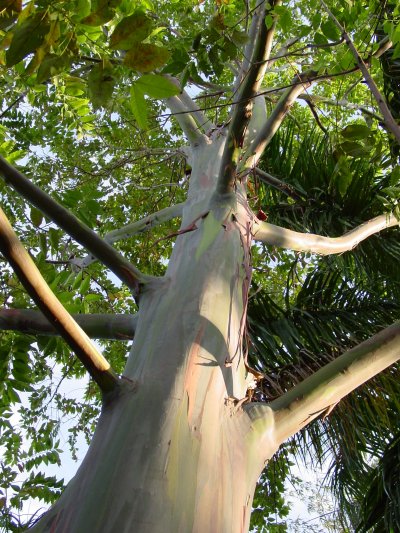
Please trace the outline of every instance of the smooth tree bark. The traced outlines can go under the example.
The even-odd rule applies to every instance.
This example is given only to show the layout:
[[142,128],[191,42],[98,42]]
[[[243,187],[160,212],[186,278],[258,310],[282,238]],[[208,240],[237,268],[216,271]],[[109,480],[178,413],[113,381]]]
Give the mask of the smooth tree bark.
[[[75,321],[90,338],[98,339],[127,340],[133,339],[137,319],[136,315],[114,314],[73,314],[72,316]],[[10,330],[33,335],[54,336],[59,335],[58,331],[41,312],[31,309],[0,309],[0,330]]]
[[[400,358],[400,327],[398,323],[343,355],[270,404],[251,402],[251,392],[261,376],[248,367],[244,345],[248,294],[251,278],[251,247],[256,239],[277,246],[328,254],[352,249],[360,240],[398,223],[393,214],[381,215],[341,237],[331,238],[302,234],[259,221],[250,209],[245,182],[294,102],[313,82],[314,73],[299,74],[284,92],[267,118],[263,99],[258,95],[269,60],[274,27],[267,28],[263,18],[278,2],[257,5],[250,30],[253,40],[247,45],[243,70],[238,72],[238,97],[226,126],[214,128],[186,93],[170,98],[167,103],[190,143],[185,152],[192,170],[186,202],[159,214],[158,222],[181,215],[182,221],[164,277],[146,277],[114,250],[110,243],[138,232],[157,222],[157,216],[133,224],[101,239],[4,161],[0,161],[0,170],[6,181],[107,266],[129,286],[140,304],[135,323],[121,324],[121,331],[134,333],[133,345],[122,377],[118,377],[89,344],[73,319],[61,310],[31,262],[2,217],[1,248],[39,307],[84,363],[103,393],[103,408],[86,457],[57,503],[32,527],[33,532],[109,533],[124,532],[147,533],[245,533],[248,529],[255,485],[263,468],[283,442],[318,416],[326,414],[341,398]],[[29,330],[49,334],[52,328],[28,313]],[[0,316],[0,323],[12,330],[12,317],[4,311]],[[260,171],[261,176],[275,186],[284,187],[276,178]],[[100,317],[90,331],[97,337]],[[287,188],[289,196],[297,193]]]

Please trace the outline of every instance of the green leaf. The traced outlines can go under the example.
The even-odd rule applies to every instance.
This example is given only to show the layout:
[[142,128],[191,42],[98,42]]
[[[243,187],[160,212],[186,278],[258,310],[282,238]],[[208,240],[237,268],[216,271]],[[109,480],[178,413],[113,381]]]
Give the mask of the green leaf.
[[43,216],[42,212],[35,208],[36,207],[31,207],[30,210],[30,217],[31,221],[34,226],[39,227],[41,224],[43,220]]
[[144,44],[140,43],[132,49],[128,51],[124,59],[124,64],[130,68],[140,72],[149,72],[164,65],[168,60],[170,56],[170,52],[166,48],[150,44]]
[[91,8],[91,1],[89,0],[78,0],[77,4],[76,13],[78,20],[80,20],[88,16],[89,16]]
[[29,17],[19,25],[17,25],[9,48],[6,53],[6,65],[9,67],[16,65],[28,55],[36,50],[43,42],[46,35],[49,31],[50,27],[46,12],[38,12]]
[[265,24],[267,28],[268,29],[269,29],[273,26],[274,20],[274,19],[271,15],[267,15],[265,18]]
[[96,1],[91,1],[93,12],[82,20],[82,24],[93,26],[99,26],[104,24],[111,20],[115,14],[115,9],[119,4],[121,0],[100,0]]
[[311,19],[311,23],[314,30],[318,29],[320,25],[321,21],[321,14],[322,13],[318,12],[314,14]]
[[148,74],[141,76],[135,83],[136,87],[145,94],[154,98],[160,99],[164,98],[168,98],[172,96],[176,95],[180,93],[180,88],[176,86],[173,82],[163,76],[155,74]]
[[321,24],[321,29],[323,33],[329,40],[334,41],[338,40],[340,37],[340,32],[336,25],[335,26],[334,22],[329,19],[327,21]]
[[237,46],[241,46],[247,43],[249,39],[247,32],[240,31],[236,30],[234,30],[231,36],[232,40]]
[[279,23],[283,30],[284,31],[286,32],[289,28],[291,21],[291,14],[290,10],[286,7],[281,5],[278,5],[274,7],[274,12],[278,15],[279,19]]
[[147,105],[142,92],[134,85],[132,85],[130,93],[130,99],[131,109],[138,125],[141,129],[145,130],[148,128],[147,115]]
[[351,124],[342,129],[341,135],[347,139],[358,140],[364,139],[368,137],[371,133],[370,127],[360,124]]
[[320,45],[324,45],[328,43],[328,41],[326,37],[322,34],[320,32],[316,32],[314,36],[314,40],[315,44]]
[[357,157],[368,154],[370,151],[369,149],[363,146],[359,143],[355,141],[345,141],[339,145],[339,147],[344,153],[353,157]]
[[85,294],[88,290],[90,286],[90,276],[86,276],[83,280],[80,286],[80,290],[81,294]]
[[392,56],[392,60],[398,59],[400,56],[400,42],[398,42],[395,47]]
[[152,21],[142,12],[138,11],[132,15],[123,19],[116,27],[110,39],[110,48],[124,50],[128,50],[133,47],[134,44],[143,41],[151,33],[153,25]]
[[113,76],[113,69],[111,63],[105,60],[95,65],[91,70],[88,77],[88,89],[90,100],[95,108],[107,107],[111,99],[115,83],[115,80]]
[[71,59],[66,53],[61,56],[54,54],[48,54],[42,61],[38,70],[37,77],[37,82],[42,83],[51,77],[56,75],[63,71],[66,67],[70,65]]
[[7,389],[6,393],[11,404],[12,403],[20,403],[21,401],[21,400],[19,396],[15,390],[10,386],[8,386]]

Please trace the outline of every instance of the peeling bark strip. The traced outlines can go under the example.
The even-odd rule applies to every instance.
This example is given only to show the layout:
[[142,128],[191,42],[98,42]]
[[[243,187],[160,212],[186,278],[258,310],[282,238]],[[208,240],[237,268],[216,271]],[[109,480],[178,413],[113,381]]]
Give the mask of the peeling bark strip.
[[0,207],[0,249],[11,265],[21,283],[49,321],[59,332],[81,361],[89,373],[99,386],[103,393],[111,392],[120,386],[119,378],[107,361],[96,349],[90,340],[62,305],[48,286],[27,252],[19,241],[2,209]]

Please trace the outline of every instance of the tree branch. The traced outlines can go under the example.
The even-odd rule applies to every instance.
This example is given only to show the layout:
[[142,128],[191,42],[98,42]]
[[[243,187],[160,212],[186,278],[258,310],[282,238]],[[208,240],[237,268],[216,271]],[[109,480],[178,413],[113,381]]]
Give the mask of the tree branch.
[[[75,321],[90,338],[117,340],[128,340],[133,339],[137,319],[137,315],[111,314],[71,314],[72,317]],[[0,312],[0,330],[10,330],[32,335],[56,336],[60,334],[58,330],[49,322],[42,312],[29,309],[2,309]]]
[[[320,119],[316,110],[315,105],[311,100],[305,100],[317,124],[322,131],[323,131],[324,135],[328,135],[328,131],[323,125]],[[305,95],[301,95],[299,96],[303,96]]]
[[244,48],[243,55],[243,59],[240,66],[239,71],[236,77],[233,90],[234,94],[236,94],[240,87],[243,81],[245,76],[249,69],[251,65],[251,60],[256,44],[257,35],[259,30],[260,21],[264,12],[261,8],[264,1],[260,1],[255,7],[255,11],[252,16],[251,21],[250,27],[248,33],[248,39],[247,43]]
[[193,117],[192,113],[198,113],[199,109],[194,103],[192,108],[187,107],[180,95],[170,97],[165,101],[171,112],[171,116],[174,116],[186,137],[191,145],[197,145],[203,142],[203,136]]
[[[185,202],[170,206],[155,213],[150,214],[142,219],[107,233],[104,237],[104,239],[107,243],[111,244],[120,240],[129,238],[139,233],[142,233],[165,222],[182,215],[182,212]],[[81,268],[85,268],[97,259],[91,255],[88,256],[79,261],[73,261]]]
[[384,123],[383,117],[375,113],[371,110],[364,106],[359,104],[352,103],[342,99],[340,100],[334,100],[317,95],[309,94],[303,94],[298,96],[298,98],[313,104],[317,103],[321,103],[332,106],[343,107],[350,109],[358,110],[382,123]]
[[327,412],[346,395],[400,359],[400,322],[397,322],[376,335],[343,354],[310,376],[277,399],[267,404],[275,413],[275,424],[276,438],[281,442],[297,432],[318,416]]
[[151,278],[143,274],[120,254],[109,244],[102,239],[92,230],[70,212],[55,201],[47,194],[29,180],[20,172],[1,157],[0,158],[0,171],[6,183],[13,187],[16,191],[30,203],[39,209],[42,213],[48,217],[110,269],[114,274],[137,294],[138,293],[140,284],[150,280]]
[[263,152],[273,137],[280,126],[289,110],[299,95],[312,85],[313,81],[312,77],[315,73],[311,72],[307,72],[298,75],[293,81],[293,85],[287,88],[282,95],[265,124],[248,148],[242,159],[242,163],[240,166],[241,171],[245,171],[255,167]]
[[333,14],[323,0],[321,0],[321,4],[331,19],[341,32],[345,41],[352,53],[360,70],[362,73],[366,82],[372,93],[384,118],[384,122],[387,128],[395,137],[398,143],[400,144],[400,128],[394,119],[389,109],[383,96],[380,92],[371,75],[365,63],[353,43],[348,34],[338,20]]
[[302,199],[298,193],[294,190],[292,186],[289,185],[268,173],[258,167],[254,169],[256,174],[260,179],[260,180],[269,185],[279,190],[286,195],[297,201],[301,201]]
[[254,16],[257,29],[255,30],[252,23],[251,31],[256,35],[249,68],[245,75],[238,92],[238,102],[233,111],[227,134],[227,139],[221,161],[220,173],[217,185],[217,193],[224,194],[231,192],[236,178],[239,159],[243,147],[245,134],[252,115],[254,101],[262,82],[267,67],[276,25],[275,20],[269,30],[265,22],[265,15],[273,11],[274,7],[280,4],[280,0],[271,0],[267,9],[262,2],[255,12]]
[[180,95],[180,97],[182,102],[186,107],[192,111],[193,118],[197,121],[198,125],[206,134],[216,126],[207,118],[203,112],[195,102],[188,94],[184,89]]
[[21,244],[11,226],[4,212],[0,208],[0,249],[11,265],[19,279],[35,303],[72,349],[88,371],[103,393],[109,393],[120,387],[120,381],[118,375],[114,372],[107,360],[100,354],[83,331],[77,324],[55,296],[45,281],[28,253]]
[[9,104],[9,105],[5,110],[1,112],[0,117],[0,119],[4,118],[4,116],[26,96],[28,91],[24,91],[13,101]]
[[340,237],[326,237],[314,234],[301,233],[257,220],[255,222],[254,239],[271,245],[294,250],[306,252],[313,252],[323,255],[338,254],[355,248],[360,242],[384,229],[398,225],[399,222],[393,214],[389,213],[374,218],[362,224]]

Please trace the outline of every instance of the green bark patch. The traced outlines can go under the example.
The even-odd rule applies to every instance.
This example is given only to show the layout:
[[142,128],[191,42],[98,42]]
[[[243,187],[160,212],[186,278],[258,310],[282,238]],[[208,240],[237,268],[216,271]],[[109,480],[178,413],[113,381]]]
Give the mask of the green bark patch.
[[205,219],[203,225],[203,232],[202,237],[196,252],[196,261],[200,258],[212,244],[215,240],[217,236],[221,229],[221,224],[219,220],[215,218],[215,217],[211,211]]

